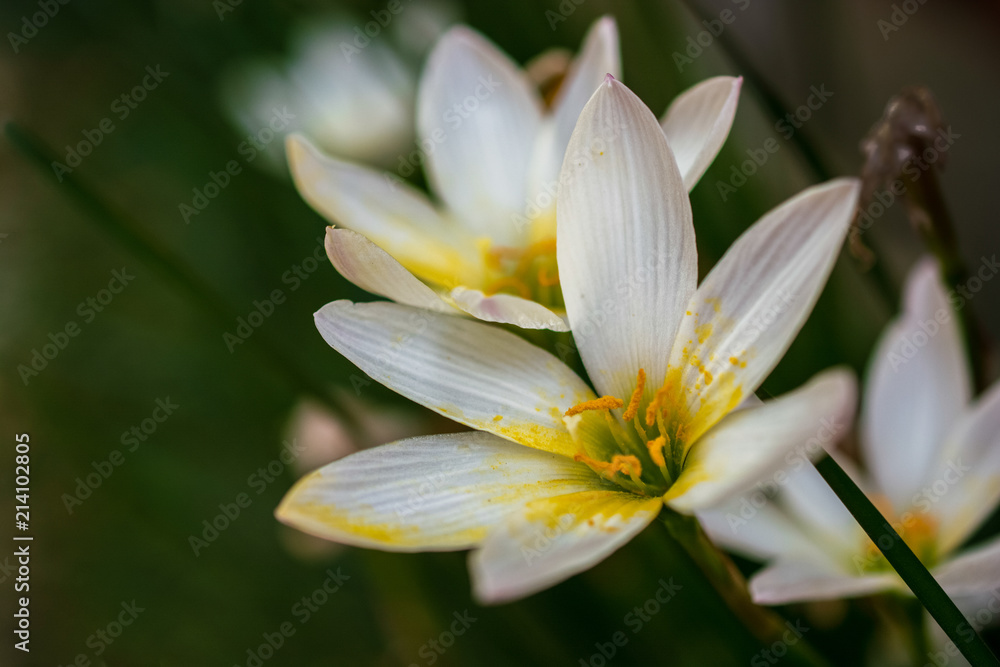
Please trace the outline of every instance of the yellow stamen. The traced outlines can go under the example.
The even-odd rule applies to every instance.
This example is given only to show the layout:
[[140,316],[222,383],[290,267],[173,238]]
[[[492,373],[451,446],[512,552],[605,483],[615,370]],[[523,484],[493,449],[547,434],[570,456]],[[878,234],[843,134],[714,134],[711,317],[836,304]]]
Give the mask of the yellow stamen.
[[646,425],[651,426],[656,422],[657,414],[666,397],[669,390],[668,385],[665,385],[658,389],[653,400],[647,408],[646,413]]
[[658,467],[664,467],[666,463],[663,451],[666,445],[666,441],[665,437],[661,435],[655,439],[646,443],[651,458]]
[[631,421],[637,413],[640,401],[642,397],[646,379],[646,375],[644,369],[640,368],[637,375],[637,385],[630,399],[628,406],[623,415],[623,420],[627,422]]
[[631,477],[639,477],[642,473],[641,463],[637,457],[633,455],[624,455],[618,454],[613,456],[610,466],[611,471],[625,474]]
[[589,410],[607,410],[621,408],[625,404],[622,400],[612,396],[602,396],[602,397],[580,403],[568,409],[564,415],[568,417],[573,416]]
[[574,455],[573,459],[577,462],[582,462],[600,474],[608,472],[611,467],[611,463],[596,460],[589,457],[584,454],[579,453]]

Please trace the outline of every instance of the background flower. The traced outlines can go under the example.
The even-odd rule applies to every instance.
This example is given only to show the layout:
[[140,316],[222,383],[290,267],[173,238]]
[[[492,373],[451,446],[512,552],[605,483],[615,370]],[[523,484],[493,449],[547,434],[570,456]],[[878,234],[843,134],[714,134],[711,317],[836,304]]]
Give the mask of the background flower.
[[[958,321],[934,260],[925,259],[913,269],[907,283],[903,313],[887,328],[876,349],[865,387],[860,449],[867,474],[855,473],[857,481],[952,598],[973,598],[1000,586],[1000,539],[966,546],[1000,498],[1000,384],[994,384],[979,399],[971,400],[971,381],[963,353]],[[738,502],[705,518],[713,539],[741,553],[766,560],[769,566],[752,578],[749,586],[756,601],[769,604],[855,596],[907,588],[811,466],[798,466],[774,500],[754,509],[754,517],[744,518]]]

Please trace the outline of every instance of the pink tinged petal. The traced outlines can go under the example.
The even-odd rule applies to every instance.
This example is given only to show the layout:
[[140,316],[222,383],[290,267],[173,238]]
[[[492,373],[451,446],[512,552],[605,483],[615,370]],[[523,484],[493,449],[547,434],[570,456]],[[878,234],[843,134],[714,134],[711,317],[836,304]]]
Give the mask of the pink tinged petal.
[[582,359],[599,392],[627,400],[633,391],[637,371],[642,367],[650,378],[645,397],[651,399],[665,374],[670,345],[697,282],[697,254],[689,201],[678,169],[663,133],[651,111],[625,86],[609,77],[584,108],[569,145],[560,178],[561,188],[557,206],[558,245],[557,255],[567,313]]
[[311,534],[345,544],[394,551],[452,550],[469,548],[479,543],[511,513],[520,511],[527,501],[592,489],[601,482],[589,468],[560,456],[524,447],[486,433],[473,432],[413,438],[358,452],[307,475],[290,490],[275,513],[282,522]]
[[329,227],[325,242],[327,255],[338,272],[354,284],[374,294],[391,299],[395,302],[442,312],[455,312],[453,308],[443,301],[437,293],[419,280],[391,256],[366,237],[352,230]]
[[425,151],[426,169],[431,186],[452,211],[474,234],[508,244],[516,242],[518,229],[511,218],[522,212],[526,204],[528,167],[542,115],[541,99],[532,84],[511,59],[480,34],[465,26],[458,26],[448,31],[440,40],[428,59],[419,88],[417,107],[418,132],[422,141],[434,149]]
[[476,318],[484,321],[515,325],[525,329],[546,329],[556,331],[569,331],[568,326],[563,318],[540,304],[514,295],[500,293],[487,297],[482,291],[456,286],[449,295],[457,307]]
[[661,126],[668,140],[688,191],[694,187],[715,158],[727,138],[734,119],[743,77],[720,76],[706,80],[683,93],[672,102],[661,122]]
[[749,588],[753,599],[757,604],[774,605],[800,602],[865,596],[902,586],[901,582],[895,574],[884,574],[857,576],[834,570],[828,566],[814,561],[784,560],[772,564],[751,578]]
[[855,179],[840,179],[806,190],[762,217],[730,247],[689,301],[670,357],[671,372],[668,381],[689,413],[687,437],[692,441],[736,406],[747,395],[755,391],[779,361],[809,315],[824,286],[846,235],[857,200],[859,184]]
[[914,268],[906,283],[903,315],[891,324],[878,343],[869,373],[862,419],[861,441],[863,457],[877,483],[897,512],[905,511],[913,501],[914,496],[936,471],[945,437],[969,402],[971,395],[971,381],[965,360],[956,316],[951,309],[934,261],[928,258]]
[[470,264],[470,258],[479,258],[478,250],[473,242],[441,217],[423,194],[393,176],[324,155],[304,137],[292,134],[287,141],[289,164],[298,190],[310,205],[331,222],[364,235],[421,278],[445,285],[477,283],[481,270],[478,259]]
[[573,575],[591,568],[629,541],[655,519],[662,505],[661,500],[612,490],[593,490],[531,501],[491,532],[479,549],[471,554],[470,559],[474,595],[483,604],[494,604],[522,598],[557,584]]
[[856,382],[852,373],[845,370],[831,370],[820,374],[801,388],[774,400],[730,414],[694,443],[684,463],[682,472],[663,498],[676,511],[687,513],[716,506],[751,488],[766,472],[778,468],[785,459],[796,452],[818,458],[823,452],[823,446],[832,446],[850,431],[857,397]]
[[524,445],[572,457],[581,451],[567,429],[562,416],[569,407],[595,397],[592,391],[571,369],[549,353],[500,328],[475,321],[386,302],[353,304],[345,300],[329,303],[315,314],[316,325],[326,342],[377,381],[408,398],[462,424],[499,435]]
[[1000,382],[995,382],[959,419],[946,439],[946,445],[938,456],[938,463],[927,476],[918,493],[917,506],[922,502],[929,504],[940,519],[940,548],[946,552],[956,547],[969,537],[996,508],[1000,501]]
[[948,594],[952,596],[969,596],[1000,587],[1000,537],[995,537],[989,541],[966,550],[941,565],[933,571],[934,576]]

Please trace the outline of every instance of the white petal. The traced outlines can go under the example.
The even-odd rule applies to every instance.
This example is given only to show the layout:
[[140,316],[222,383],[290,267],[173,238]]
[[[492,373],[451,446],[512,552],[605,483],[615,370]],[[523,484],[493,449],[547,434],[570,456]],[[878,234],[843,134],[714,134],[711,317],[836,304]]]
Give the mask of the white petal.
[[653,396],[665,371],[674,332],[697,282],[697,253],[688,197],[664,134],[649,109],[625,86],[609,77],[585,107],[570,142],[560,177],[561,188],[557,204],[559,269],[569,322],[588,373],[600,392],[627,400],[633,390],[637,372],[642,367],[652,380],[647,385],[647,399]]
[[550,168],[542,177],[548,182],[556,180],[570,138],[582,110],[609,73],[616,78],[621,78],[621,58],[617,26],[613,17],[606,16],[597,20],[589,30],[579,54],[572,64],[561,86],[553,105],[554,138],[550,146],[551,153]]
[[734,119],[743,77],[718,76],[704,81],[684,92],[673,101],[661,121],[661,126],[673,151],[687,190],[692,190],[719,152],[729,133]]
[[848,433],[853,416],[857,391],[853,374],[844,370],[831,370],[820,374],[801,388],[774,400],[730,414],[694,443],[684,463],[681,474],[663,498],[673,510],[687,513],[712,507],[749,488],[766,472],[775,468],[797,447],[817,458],[823,453],[823,445],[831,446]]
[[478,284],[481,269],[478,263],[470,263],[470,259],[480,257],[475,244],[441,217],[422,194],[410,186],[391,176],[324,155],[301,135],[292,135],[286,140],[289,163],[299,191],[310,205],[332,222],[363,234],[421,278],[450,287],[456,284]]
[[413,438],[359,452],[306,475],[286,496],[275,513],[281,521],[316,536],[347,544],[397,551],[448,550],[468,548],[478,543],[509,514],[535,499],[592,489],[601,482],[587,467],[560,456],[520,446],[490,434],[475,432]]
[[774,605],[799,602],[864,596],[900,586],[900,581],[895,574],[887,574],[856,576],[836,571],[811,561],[787,560],[774,563],[752,577],[749,583],[749,588],[754,601],[759,604]]
[[486,538],[480,548],[469,557],[476,599],[484,603],[497,603],[524,597],[554,585],[597,564],[631,539],[655,519],[662,505],[660,500],[617,491],[603,490],[552,497],[531,502],[521,511],[512,515]]
[[815,304],[837,257],[851,221],[859,186],[855,179],[841,179],[810,188],[762,217],[730,247],[689,301],[670,358],[670,383],[686,395],[678,398],[690,410],[688,440],[693,441],[748,394],[755,391],[785,353]]
[[1000,586],[1000,537],[995,537],[989,541],[966,550],[934,570],[933,575],[949,595],[956,596],[974,595]]
[[571,457],[582,450],[573,441],[562,419],[567,408],[595,397],[592,391],[571,369],[549,353],[496,326],[386,302],[360,304],[338,301],[328,304],[315,314],[316,325],[326,342],[376,380],[412,400],[454,420],[477,429],[491,432],[522,444]]
[[336,269],[346,278],[359,287],[373,293],[403,304],[444,312],[454,312],[453,308],[444,302],[437,293],[419,280],[391,256],[366,237],[352,230],[329,227],[325,241],[327,254]]
[[[787,515],[811,533],[814,542],[839,561],[852,564],[856,555],[867,557],[874,554],[864,553],[868,543],[868,538],[839,498],[811,463],[796,469],[782,488],[782,505]],[[872,496],[863,479],[858,478],[856,472],[845,466],[845,470],[866,495]]]
[[482,291],[460,287],[455,287],[450,296],[459,308],[480,320],[514,325],[527,329],[547,329],[555,331],[569,331],[568,326],[563,318],[540,304],[517,296],[503,293],[486,296]]
[[528,167],[541,118],[541,102],[538,94],[514,62],[485,38],[468,27],[458,25],[443,36],[429,57],[419,88],[417,111],[418,131],[422,141],[434,147],[426,152],[426,171],[432,187],[459,219],[477,234],[499,242],[512,243],[517,239],[518,228],[510,218],[522,212],[526,204]]
[[948,432],[970,400],[971,386],[956,318],[950,307],[934,261],[928,259],[918,264],[908,278],[905,293],[904,314],[889,326],[878,344],[869,373],[862,422],[861,441],[863,457],[878,484],[898,513],[908,509],[913,497],[927,480]]
[[945,446],[937,457],[937,463],[926,477],[924,488],[929,486],[929,493],[924,493],[922,498],[935,501],[932,505],[941,522],[940,546],[945,552],[953,549],[970,536],[1000,503],[1000,382],[995,382],[960,418],[947,439]]
[[698,511],[697,517],[714,544],[745,557],[764,561],[788,554],[812,553],[814,548],[808,537],[794,521],[780,510],[774,500],[764,495],[762,491],[756,490],[727,503],[718,509]]

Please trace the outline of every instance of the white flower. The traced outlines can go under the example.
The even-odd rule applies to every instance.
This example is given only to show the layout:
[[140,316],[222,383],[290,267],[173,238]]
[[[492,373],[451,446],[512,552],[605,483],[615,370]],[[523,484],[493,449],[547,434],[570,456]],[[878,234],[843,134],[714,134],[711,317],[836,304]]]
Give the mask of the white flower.
[[[906,287],[904,313],[887,328],[877,348],[867,382],[860,433],[861,454],[869,474],[851,471],[854,478],[951,597],[964,598],[1000,586],[1000,538],[967,549],[962,546],[1000,501],[1000,383],[994,384],[981,398],[971,400],[971,382],[957,322],[934,261],[926,259],[912,271]],[[775,499],[763,506],[749,508],[743,503],[700,516],[713,539],[737,552],[768,561],[768,565],[749,584],[755,601],[766,604],[866,595],[886,590],[909,590],[811,466],[795,472]]]
[[[366,21],[346,16],[310,22],[296,28],[291,35],[291,49],[287,60],[257,58],[236,64],[225,73],[221,88],[222,104],[241,131],[255,137],[254,151],[261,146],[268,165],[285,171],[284,136],[293,132],[303,132],[332,155],[388,166],[412,143],[417,70],[415,63],[423,57],[426,37],[440,35],[450,20],[450,11],[444,6],[419,4],[391,17],[391,23],[384,27],[373,22],[366,28]],[[276,129],[277,138],[267,133]]]
[[[560,360],[502,328],[393,303],[331,302],[316,314],[317,327],[329,344],[374,378],[407,397],[480,432],[415,438],[358,453],[317,471],[295,485],[276,512],[280,520],[313,534],[353,545],[400,551],[474,549],[470,563],[477,597],[490,603],[520,597],[554,584],[599,562],[652,522],[664,504],[686,513],[727,499],[821,426],[820,419],[851,420],[855,396],[853,376],[843,371],[829,371],[781,399],[737,410],[776,365],[815,303],[846,234],[857,194],[857,183],[843,180],[812,188],[766,215],[737,241],[697,289],[696,249],[690,206],[682,177],[656,118],[626,87],[609,77],[586,106],[569,143],[558,213],[559,254],[568,319],[577,333],[579,351],[597,393]],[[611,127],[615,141],[596,141]]]
[[[395,176],[325,156],[303,137],[292,136],[288,143],[290,165],[300,192],[317,211],[342,228],[328,230],[327,249],[334,266],[348,279],[368,291],[401,303],[446,312],[459,310],[486,321],[509,323],[528,328],[567,330],[555,251],[555,198],[564,185],[558,175],[568,141],[581,109],[608,72],[617,76],[621,65],[615,21],[607,17],[595,22],[550,107],[546,107],[533,81],[507,56],[480,34],[464,26],[455,27],[441,39],[429,58],[418,91],[417,120],[418,141],[411,152],[400,156],[396,172],[407,177],[422,165],[439,205]],[[675,100],[663,118],[663,130],[669,139],[688,190],[699,180],[724,142],[734,117],[741,79],[720,76],[698,85]]]

